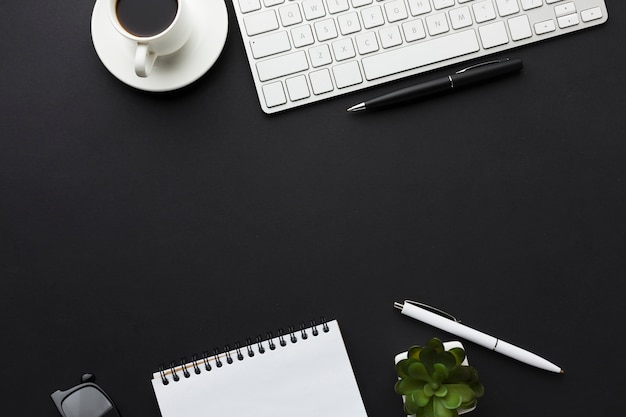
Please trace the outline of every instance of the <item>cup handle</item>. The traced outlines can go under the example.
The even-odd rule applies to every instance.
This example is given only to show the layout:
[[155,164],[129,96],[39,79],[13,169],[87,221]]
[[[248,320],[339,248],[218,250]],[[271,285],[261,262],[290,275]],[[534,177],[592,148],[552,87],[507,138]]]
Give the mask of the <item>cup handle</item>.
[[150,73],[152,69],[157,56],[154,52],[149,51],[148,44],[138,43],[137,46],[135,56],[135,71],[138,77],[147,77]]

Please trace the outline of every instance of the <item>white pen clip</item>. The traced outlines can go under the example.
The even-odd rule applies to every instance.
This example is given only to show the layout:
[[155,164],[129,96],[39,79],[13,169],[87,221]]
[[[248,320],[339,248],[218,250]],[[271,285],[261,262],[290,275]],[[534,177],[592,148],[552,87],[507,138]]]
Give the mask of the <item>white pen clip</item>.
[[488,61],[476,64],[460,70],[456,72],[456,74],[460,74],[473,69],[484,66],[499,63],[505,62],[509,60],[509,58],[504,58],[506,59]]
[[460,323],[462,322],[452,315],[442,310],[427,304],[416,301],[410,300],[406,300],[403,302],[410,304],[420,307],[443,316],[449,318],[455,322]]

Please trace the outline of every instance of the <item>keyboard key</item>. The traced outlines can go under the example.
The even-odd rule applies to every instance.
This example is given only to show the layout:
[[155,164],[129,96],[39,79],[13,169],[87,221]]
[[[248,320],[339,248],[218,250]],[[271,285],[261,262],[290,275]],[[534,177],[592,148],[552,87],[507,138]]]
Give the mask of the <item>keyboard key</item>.
[[579,19],[577,14],[571,14],[570,15],[559,17],[558,20],[557,18],[558,24],[561,29],[570,27],[575,26],[579,24]]
[[270,10],[246,16],[244,18],[244,25],[246,29],[246,33],[250,36],[253,36],[258,34],[267,32],[273,30],[278,29],[279,25],[274,10]]
[[386,49],[402,44],[402,39],[399,27],[394,25],[395,26],[389,26],[384,28],[379,31],[379,34],[381,42],[381,46]]
[[479,51],[479,46],[475,31],[471,29],[430,40],[381,53],[373,56],[367,56],[362,59],[363,69],[367,80],[372,80],[429,65]]
[[502,45],[508,43],[509,41],[505,25],[503,21],[500,21],[493,23],[479,27],[479,32],[482,43],[484,48],[487,49]]
[[322,0],[303,0],[302,3],[302,8],[304,12],[306,20],[313,20],[325,16],[326,14]]
[[316,95],[324,94],[325,93],[330,92],[334,89],[331,78],[330,73],[328,69],[322,69],[322,70],[311,72],[309,76],[313,92]]
[[309,68],[308,62],[304,51],[299,51],[258,62],[256,65],[260,81],[265,81],[296,73],[305,70]]
[[449,31],[449,27],[445,13],[440,13],[428,16],[426,19],[426,22],[429,34],[432,36],[438,35]]
[[416,16],[421,15],[427,13],[429,13],[431,10],[430,4],[428,0],[408,0],[409,8],[412,16]]
[[293,101],[301,100],[309,97],[310,93],[306,79],[305,75],[301,75],[292,78],[288,78],[285,82],[290,100]]
[[331,57],[329,46],[325,44],[320,45],[316,46],[309,49],[309,55],[311,59],[311,65],[316,68],[325,65],[332,63],[332,55]]
[[535,34],[540,35],[555,31],[556,29],[555,23],[554,20],[547,20],[545,21],[539,22],[535,24],[534,25]]
[[374,52],[379,50],[379,48],[376,36],[374,32],[365,32],[365,33],[357,35],[355,39],[356,40],[357,48],[359,54],[363,55]]
[[384,3],[385,11],[387,16],[387,20],[391,23],[406,19],[408,15],[405,5],[404,0],[391,0]]
[[321,42],[335,38],[338,36],[337,30],[333,19],[328,19],[316,22],[314,25],[315,31],[319,42]]
[[284,3],[285,0],[263,0],[263,5],[264,3],[265,7],[270,7]]
[[356,12],[344,14],[339,16],[337,20],[339,25],[339,29],[342,35],[346,35],[350,34],[355,33],[361,30],[361,27],[359,21],[358,16]]
[[516,0],[496,0],[497,7],[499,15],[503,17],[509,16],[519,12],[519,7]]
[[261,4],[259,0],[239,0],[239,6],[242,13],[247,13],[261,9]]
[[543,5],[542,0],[521,0],[522,9],[526,11],[532,9],[540,7]]
[[267,84],[262,87],[263,94],[267,107],[273,107],[287,103],[287,99],[281,82],[274,82],[276,83]]
[[587,22],[595,20],[602,18],[602,12],[600,8],[599,7],[595,7],[595,8],[588,9],[581,12],[581,18],[583,22]]
[[421,19],[415,19],[402,24],[403,33],[407,42],[411,42],[425,38],[426,36],[425,30]]
[[305,25],[297,27],[291,29],[291,35],[294,43],[294,47],[298,48],[310,45],[314,43],[314,39],[312,31],[310,25]]
[[576,13],[576,8],[573,2],[567,2],[569,3],[560,4],[554,7],[554,11],[556,16],[559,17],[569,15],[575,13]]
[[349,5],[348,0],[327,0],[327,5],[329,14],[334,14],[342,12],[349,10],[350,6]]
[[302,22],[302,15],[301,15],[298,3],[295,2],[279,8],[279,13],[281,21],[283,26],[289,26],[297,24]]
[[369,29],[383,25],[385,22],[380,6],[374,6],[361,10],[361,15],[363,22],[364,28]]
[[336,84],[338,88],[345,88],[354,85],[362,83],[363,81],[362,75],[357,61],[351,61],[346,63],[334,66],[332,69]]
[[336,62],[337,61],[343,61],[355,57],[356,53],[351,38],[344,38],[339,40],[332,43],[332,47]]
[[454,0],[433,0],[433,4],[435,9],[438,10],[445,8],[454,6],[455,2]]
[[496,18],[496,14],[492,4],[491,0],[484,0],[479,2],[472,4],[473,12],[474,10],[475,19],[477,23],[482,23]]
[[253,38],[250,42],[253,56],[258,59],[262,58],[282,52],[288,51],[291,47],[287,33],[288,32],[282,31],[267,35]]
[[509,29],[511,34],[512,41],[518,41],[524,39],[530,38],[532,36],[532,32],[529,20],[526,15],[521,15],[508,20]]
[[449,15],[452,27],[456,30],[466,27],[470,26],[473,24],[470,12],[469,7],[465,6],[457,9],[450,10]]
[[373,0],[351,0],[352,7],[356,8],[371,4],[372,4]]

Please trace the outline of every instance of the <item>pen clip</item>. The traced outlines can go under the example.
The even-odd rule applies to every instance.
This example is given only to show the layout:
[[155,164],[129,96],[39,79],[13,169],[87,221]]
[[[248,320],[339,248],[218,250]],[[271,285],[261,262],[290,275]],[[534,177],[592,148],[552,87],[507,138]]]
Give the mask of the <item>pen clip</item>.
[[405,300],[405,303],[411,304],[425,309],[434,313],[436,313],[445,317],[449,318],[454,321],[458,323],[462,322],[452,315],[442,310],[427,304],[416,301],[410,300]]
[[505,62],[509,60],[509,58],[504,59],[488,61],[476,64],[460,70],[456,72],[456,74],[460,74],[473,69],[484,66],[499,63]]

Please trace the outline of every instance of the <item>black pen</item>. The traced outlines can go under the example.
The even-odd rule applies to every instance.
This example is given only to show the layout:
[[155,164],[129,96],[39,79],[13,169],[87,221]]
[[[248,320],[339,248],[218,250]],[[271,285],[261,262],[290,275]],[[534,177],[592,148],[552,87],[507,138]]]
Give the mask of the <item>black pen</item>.
[[485,62],[471,66],[444,77],[422,83],[395,91],[353,106],[347,109],[348,112],[354,112],[372,109],[397,104],[402,102],[420,98],[435,94],[454,91],[458,88],[495,78],[499,76],[522,70],[522,59],[511,59],[507,58],[505,59]]

